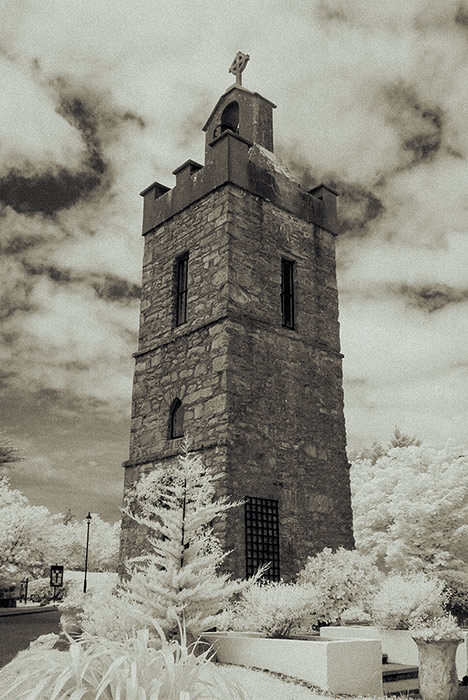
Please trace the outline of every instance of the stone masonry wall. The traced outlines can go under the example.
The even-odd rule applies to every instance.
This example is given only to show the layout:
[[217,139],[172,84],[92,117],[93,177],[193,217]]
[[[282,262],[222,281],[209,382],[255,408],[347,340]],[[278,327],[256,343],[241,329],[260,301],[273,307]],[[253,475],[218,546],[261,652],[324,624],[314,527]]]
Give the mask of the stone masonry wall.
[[[174,397],[182,399],[185,409],[185,431],[210,465],[225,473],[221,489],[236,500],[249,496],[278,499],[280,511],[281,576],[291,578],[303,564],[307,556],[325,547],[353,546],[348,466],[346,454],[333,234],[229,183],[191,205],[147,235],[145,246],[139,352],[136,358],[132,416],[130,457],[126,470],[126,488],[157,461],[171,461],[180,449],[181,440],[168,440],[169,412]],[[223,531],[227,549],[235,548],[227,565],[238,576],[245,575],[243,508],[231,510]],[[189,250],[188,322],[174,329],[174,260]],[[281,327],[281,257],[295,260],[296,330]],[[124,555],[135,554],[143,547],[145,534],[125,519],[122,538]]]
[[[168,440],[170,409],[174,399],[179,398],[184,404],[186,433],[190,437],[192,448],[203,452],[206,463],[222,471],[225,465],[228,418],[226,407],[227,361],[227,338],[226,334],[228,255],[227,190],[218,190],[183,211],[146,236],[143,269],[143,287],[141,304],[139,348],[136,358],[133,390],[130,450],[125,476],[125,494],[136,478],[152,468],[156,461],[169,463],[181,451],[183,439]],[[178,256],[189,251],[188,278],[187,323],[174,328],[175,261]],[[145,532],[125,517],[122,528],[122,557],[134,555],[144,547]]]
[[[231,252],[229,266],[229,341],[228,374],[229,445],[228,458],[229,488],[235,499],[250,496],[278,499],[280,512],[280,540],[281,576],[292,578],[309,555],[326,547],[353,546],[351,505],[344,419],[334,247],[334,238],[330,233],[304,221],[262,199],[237,189],[231,189],[229,199]],[[281,301],[281,257],[295,260],[296,329],[282,328]],[[227,546],[235,549],[231,559],[231,568],[242,571],[244,535],[242,513],[232,511],[227,529],[230,536]]]

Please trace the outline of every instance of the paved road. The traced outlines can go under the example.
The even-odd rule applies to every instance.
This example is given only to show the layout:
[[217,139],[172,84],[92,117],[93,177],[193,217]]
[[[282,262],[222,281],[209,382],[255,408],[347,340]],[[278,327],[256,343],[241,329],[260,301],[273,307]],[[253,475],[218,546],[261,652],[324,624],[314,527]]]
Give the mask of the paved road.
[[57,611],[43,612],[4,616],[0,616],[0,667],[2,667],[14,658],[18,651],[22,650],[28,647],[29,643],[41,635],[51,633],[59,633],[60,630],[59,625],[60,613]]

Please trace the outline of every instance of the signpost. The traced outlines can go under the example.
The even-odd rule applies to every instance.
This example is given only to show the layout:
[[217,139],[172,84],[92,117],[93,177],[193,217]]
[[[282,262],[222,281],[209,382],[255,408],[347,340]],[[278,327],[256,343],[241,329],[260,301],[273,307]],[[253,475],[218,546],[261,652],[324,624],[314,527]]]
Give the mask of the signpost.
[[54,565],[56,566],[51,566],[50,571],[50,586],[54,588],[53,602],[57,599],[58,589],[63,586],[63,577],[64,567],[59,565]]

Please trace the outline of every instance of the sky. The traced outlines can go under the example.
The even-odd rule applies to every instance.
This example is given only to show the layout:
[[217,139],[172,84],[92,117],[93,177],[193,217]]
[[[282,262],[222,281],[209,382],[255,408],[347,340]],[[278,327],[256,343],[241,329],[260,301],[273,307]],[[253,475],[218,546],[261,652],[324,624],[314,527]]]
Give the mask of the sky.
[[203,163],[204,135],[201,130],[218,98],[234,81],[227,71],[238,50],[251,55],[242,83],[275,103],[275,152],[306,188],[324,182],[338,189],[342,231],[336,243],[348,445],[353,450],[390,437],[395,425],[431,445],[467,444],[468,348],[468,0],[240,0],[230,5],[216,0],[42,0],[3,0],[0,13],[0,294],[0,428],[7,437],[22,447],[25,459],[8,469],[12,483],[36,503],[83,518],[90,509],[110,521],[118,519],[123,486],[122,462],[127,459],[132,378],[137,339],[143,241],[141,234],[142,201],[138,193],[155,180],[171,187],[176,183],[172,171],[189,158]]

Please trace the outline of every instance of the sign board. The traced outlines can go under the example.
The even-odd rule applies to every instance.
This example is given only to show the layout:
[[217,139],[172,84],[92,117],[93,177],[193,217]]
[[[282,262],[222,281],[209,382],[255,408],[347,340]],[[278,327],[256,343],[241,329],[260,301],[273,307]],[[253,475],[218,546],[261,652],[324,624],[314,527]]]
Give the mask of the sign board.
[[51,566],[50,571],[50,586],[55,587],[59,587],[63,586],[63,574],[64,568],[63,566],[55,565],[56,566]]

